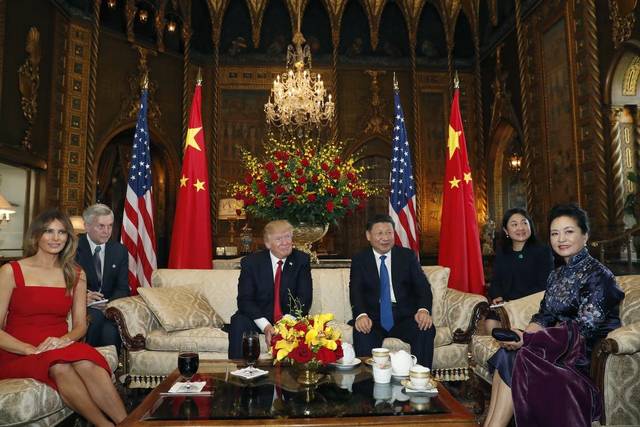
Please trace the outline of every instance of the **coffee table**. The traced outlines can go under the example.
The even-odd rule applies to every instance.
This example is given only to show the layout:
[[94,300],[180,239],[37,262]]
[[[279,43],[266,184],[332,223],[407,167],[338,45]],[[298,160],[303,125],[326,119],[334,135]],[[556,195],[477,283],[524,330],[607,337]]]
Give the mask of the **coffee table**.
[[296,373],[291,367],[274,367],[267,363],[260,363],[258,367],[269,371],[268,375],[250,380],[246,380],[230,375],[230,372],[244,366],[242,362],[226,360],[200,362],[200,367],[193,381],[207,381],[204,391],[210,394],[199,396],[168,395],[167,391],[181,377],[177,369],[167,376],[120,425],[125,426],[147,426],[188,425],[217,426],[232,425],[300,426],[373,425],[396,426],[477,426],[473,415],[451,396],[449,392],[439,383],[437,394],[404,394],[402,384],[394,379],[391,384],[377,384],[373,382],[371,368],[362,364],[357,368],[345,371],[328,368],[322,381],[315,388],[297,384]]

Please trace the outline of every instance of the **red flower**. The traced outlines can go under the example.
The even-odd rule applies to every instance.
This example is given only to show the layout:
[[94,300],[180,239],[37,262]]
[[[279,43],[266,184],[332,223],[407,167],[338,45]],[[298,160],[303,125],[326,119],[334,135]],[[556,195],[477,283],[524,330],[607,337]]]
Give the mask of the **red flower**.
[[341,344],[341,340],[336,340],[337,347],[335,351],[336,358],[339,359],[343,357],[344,356],[343,351],[342,345]]
[[276,195],[282,195],[280,194],[284,193],[285,189],[283,186],[278,184],[279,185],[276,185],[274,192],[275,190]]
[[307,158],[303,158],[301,161],[302,166],[307,167],[311,164],[310,163],[308,159]]
[[304,172],[302,168],[298,168],[296,171],[296,174],[299,175],[303,175]]
[[346,196],[345,195],[342,199],[342,205],[346,207],[349,206],[350,202],[349,198]]
[[305,333],[305,335],[308,329],[306,324],[302,322],[297,322],[293,327],[293,329],[297,331],[301,331]]
[[307,180],[305,176],[301,176],[298,180],[298,183],[300,184],[304,184],[308,181]]
[[339,170],[335,169],[333,169],[329,172],[329,176],[333,179],[336,180],[340,178],[340,174]]
[[244,200],[245,206],[247,206],[254,205],[256,202],[256,198],[254,197],[246,197]]
[[277,198],[274,201],[274,206],[275,208],[279,208],[282,207],[283,203],[283,201],[281,199]]
[[288,354],[294,360],[299,363],[306,363],[313,359],[313,353],[306,343],[302,342]]
[[277,173],[271,173],[270,177],[272,181],[276,181],[278,180],[278,176]]
[[261,195],[266,196],[268,193],[266,186],[264,183],[265,182],[259,182],[258,185],[258,189],[261,194]]
[[332,213],[334,210],[334,204],[332,200],[328,200],[326,203],[326,210],[330,213]]
[[274,163],[270,161],[265,164],[265,169],[270,172],[273,173],[275,171],[275,167]]
[[312,177],[312,181],[313,183],[317,183],[319,179],[318,175],[316,174],[315,173]]
[[329,166],[326,162],[322,162],[321,167],[324,171],[325,171],[329,170]]
[[318,351],[316,357],[325,365],[330,363],[334,363],[337,359],[337,356],[335,352],[325,347],[321,347]]
[[288,178],[290,178],[292,175],[290,171],[285,171],[284,176]]
[[335,157],[334,160],[334,164],[336,165],[340,165],[341,161],[340,157]]
[[327,193],[331,194],[330,195],[335,197],[338,193],[338,190],[334,187],[328,187],[327,189]]
[[294,190],[296,194],[302,194],[303,190],[303,187],[298,185],[299,186],[296,186]]
[[363,199],[361,199],[357,207],[358,210],[363,210],[365,206],[365,200]]
[[296,201],[296,197],[293,195],[288,195],[287,198],[288,203],[290,204],[294,204]]
[[354,173],[352,172],[347,172],[347,180],[348,178],[351,182],[355,182],[356,181],[356,177]]
[[253,178],[251,174],[246,174],[244,180],[244,182],[248,185],[249,185],[253,182]]
[[307,197],[308,201],[313,202],[317,199],[317,197],[315,193],[310,193]]

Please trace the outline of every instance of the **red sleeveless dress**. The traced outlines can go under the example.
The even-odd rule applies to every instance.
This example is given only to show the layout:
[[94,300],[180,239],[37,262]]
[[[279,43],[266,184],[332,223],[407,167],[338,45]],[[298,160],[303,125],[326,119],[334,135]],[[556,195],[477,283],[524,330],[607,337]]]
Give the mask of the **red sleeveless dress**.
[[[64,288],[41,286],[25,286],[24,277],[18,262],[11,262],[16,286],[13,290],[9,304],[4,331],[21,341],[37,346],[48,337],[60,337],[68,332],[67,316],[72,306],[72,297]],[[25,356],[5,351],[0,349],[0,379],[13,378],[32,378],[44,383],[57,390],[56,383],[50,378],[48,370],[53,364],[89,360],[111,373],[108,364],[102,355],[92,347],[83,343],[74,343],[64,348],[46,351],[42,353]]]

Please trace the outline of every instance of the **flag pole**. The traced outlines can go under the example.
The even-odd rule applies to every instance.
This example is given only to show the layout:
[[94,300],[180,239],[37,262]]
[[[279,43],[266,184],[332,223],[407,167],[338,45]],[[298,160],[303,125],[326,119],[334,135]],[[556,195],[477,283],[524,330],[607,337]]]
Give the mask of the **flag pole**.
[[459,85],[460,81],[459,79],[457,69],[454,73],[454,89],[459,89]]
[[141,87],[141,89],[146,90],[147,90],[149,86],[149,81],[148,74],[149,73],[145,72],[142,78]]
[[393,86],[394,90],[399,90],[399,87],[395,72],[393,72]]
[[196,79],[196,84],[199,86],[201,86],[203,81],[202,75],[202,71],[201,67],[198,67],[198,71]]

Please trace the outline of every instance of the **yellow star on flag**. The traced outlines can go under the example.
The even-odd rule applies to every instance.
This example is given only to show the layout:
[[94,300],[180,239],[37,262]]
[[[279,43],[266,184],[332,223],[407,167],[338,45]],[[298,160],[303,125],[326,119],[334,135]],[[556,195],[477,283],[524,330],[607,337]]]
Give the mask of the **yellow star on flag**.
[[453,156],[455,150],[460,148],[459,141],[459,137],[461,133],[461,131],[456,131],[450,124],[449,126],[448,146],[449,152],[449,158],[450,160]]
[[451,185],[451,189],[455,188],[453,187],[459,188],[459,184],[461,180],[456,178],[455,175],[452,180],[449,181],[449,182]]
[[472,182],[471,174],[469,171],[468,173],[464,173],[464,175],[463,180],[468,184],[471,180]]
[[187,181],[190,179],[183,175],[180,179],[180,187],[186,187]]
[[203,127],[200,127],[196,128],[189,128],[187,132],[186,140],[185,141],[185,151],[190,146],[196,149],[196,150],[201,151],[201,149],[197,142],[196,143],[195,137],[200,131]]
[[192,185],[196,188],[196,191],[204,190],[204,182],[197,179],[195,184]]

